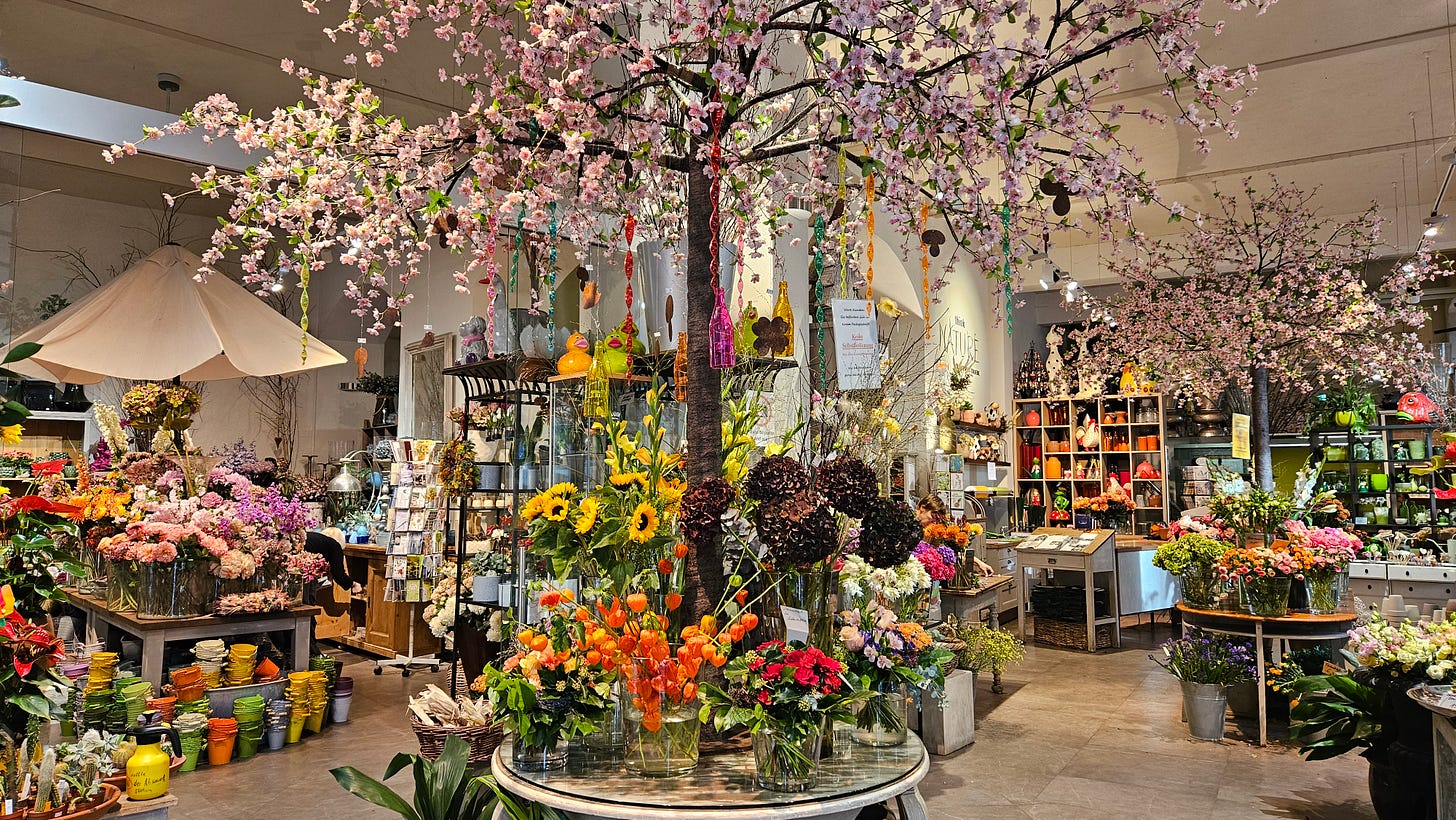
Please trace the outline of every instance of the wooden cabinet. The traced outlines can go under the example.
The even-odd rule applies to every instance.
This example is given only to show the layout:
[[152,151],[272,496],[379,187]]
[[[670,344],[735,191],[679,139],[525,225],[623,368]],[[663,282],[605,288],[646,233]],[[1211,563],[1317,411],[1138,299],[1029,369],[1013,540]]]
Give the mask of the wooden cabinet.
[[[376,656],[391,657],[408,652],[410,630],[414,631],[414,655],[419,656],[440,650],[440,641],[430,633],[421,614],[426,604],[412,604],[385,601],[386,573],[386,557],[383,549],[373,545],[348,545],[345,549],[345,559],[349,576],[365,586],[364,598],[350,598],[345,613],[329,618],[332,639],[341,644]],[[345,594],[339,591],[336,596],[341,599]]]

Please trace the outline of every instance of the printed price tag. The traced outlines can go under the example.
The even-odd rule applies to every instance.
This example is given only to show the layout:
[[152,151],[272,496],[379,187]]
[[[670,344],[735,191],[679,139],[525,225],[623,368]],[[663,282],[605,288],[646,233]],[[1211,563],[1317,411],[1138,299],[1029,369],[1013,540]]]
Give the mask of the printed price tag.
[[785,641],[798,641],[807,643],[809,638],[809,619],[807,610],[782,606],[782,615],[785,625]]

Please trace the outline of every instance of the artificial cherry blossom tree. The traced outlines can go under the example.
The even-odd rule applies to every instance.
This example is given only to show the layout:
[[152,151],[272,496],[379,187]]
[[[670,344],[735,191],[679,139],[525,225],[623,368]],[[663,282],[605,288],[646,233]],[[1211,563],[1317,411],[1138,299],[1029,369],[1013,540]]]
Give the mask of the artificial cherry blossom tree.
[[[515,224],[586,246],[594,241],[621,248],[625,226],[685,252],[689,362],[688,472],[694,482],[719,474],[719,376],[707,353],[721,245],[759,254],[782,229],[790,205],[831,217],[827,239],[851,246],[870,188],[886,222],[909,238],[921,232],[923,202],[998,288],[1007,288],[1027,241],[1067,222],[1052,213],[1041,183],[1060,185],[1100,221],[1122,218],[1157,195],[1116,133],[1123,119],[1171,120],[1198,130],[1200,150],[1215,132],[1235,133],[1233,122],[1254,69],[1219,66],[1199,55],[1200,40],[1223,26],[1204,7],[1266,9],[1274,0],[736,0],[434,0],[350,0],[325,34],[359,45],[350,63],[379,67],[412,36],[438,37],[453,46],[453,62],[438,67],[440,81],[461,87],[468,103],[430,123],[408,124],[386,113],[380,99],[361,79],[328,79],[284,61],[283,68],[305,82],[305,101],[256,117],[219,94],[198,104],[165,133],[201,128],[215,138],[230,137],[259,158],[248,174],[203,173],[196,180],[202,192],[234,200],[207,262],[235,249],[256,283],[272,280],[278,246],[285,241],[305,279],[332,258],[359,270],[348,289],[378,331],[385,309],[405,303],[432,238],[467,255],[457,288],[465,291],[478,276],[496,282],[494,253],[501,227]],[[1111,99],[1135,58],[1157,72],[1167,106],[1129,111]],[[307,9],[327,14],[329,3],[306,2]]]
[[1374,206],[1355,218],[1339,222],[1319,217],[1311,205],[1313,195],[1272,177],[1262,190],[1246,177],[1237,195],[1214,191],[1212,207],[1187,234],[1163,240],[1127,243],[1113,253],[1112,267],[1122,276],[1122,287],[1116,296],[1095,302],[1094,308],[1115,321],[1116,328],[1102,334],[1104,365],[1131,359],[1152,367],[1168,387],[1187,381],[1199,394],[1214,401],[1227,387],[1250,393],[1251,447],[1258,484],[1271,489],[1269,402],[1271,386],[1308,391],[1357,378],[1409,386],[1419,384],[1427,373],[1431,357],[1414,332],[1427,320],[1419,302],[1422,285],[1431,278],[1435,262],[1425,249],[1406,264],[1374,264],[1382,224]]

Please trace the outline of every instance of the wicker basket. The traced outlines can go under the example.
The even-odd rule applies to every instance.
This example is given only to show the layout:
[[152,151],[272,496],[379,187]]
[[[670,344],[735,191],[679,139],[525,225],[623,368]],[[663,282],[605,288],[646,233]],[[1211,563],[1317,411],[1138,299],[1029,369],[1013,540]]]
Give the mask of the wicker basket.
[[419,744],[421,756],[431,760],[436,760],[443,751],[446,740],[452,735],[460,737],[468,743],[470,750],[468,761],[471,765],[486,764],[503,740],[504,734],[502,728],[498,725],[459,728],[453,727],[431,726],[421,722],[411,713],[410,722]]
[[941,665],[943,674],[948,676],[959,667],[961,657],[967,647],[962,640],[951,638],[942,638],[935,641],[935,647],[951,651],[950,659]]
[[[1086,623],[1082,621],[1066,621],[1043,617],[1032,617],[1032,623],[1035,643],[1043,645],[1075,649],[1086,651],[1087,643]],[[1096,645],[1097,650],[1113,648],[1113,632],[1111,624],[1102,624],[1095,627]]]

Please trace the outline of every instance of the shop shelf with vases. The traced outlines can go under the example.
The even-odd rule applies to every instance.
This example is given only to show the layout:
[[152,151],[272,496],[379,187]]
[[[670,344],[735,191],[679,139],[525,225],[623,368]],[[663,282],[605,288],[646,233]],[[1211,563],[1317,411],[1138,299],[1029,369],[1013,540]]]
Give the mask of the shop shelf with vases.
[[1349,511],[1355,526],[1370,529],[1401,529],[1416,530],[1432,525],[1448,525],[1456,519],[1456,511],[1440,502],[1435,473],[1420,468],[1431,466],[1431,456],[1436,455],[1441,446],[1437,432],[1441,426],[1432,424],[1402,424],[1387,415],[1380,424],[1359,431],[1349,428],[1321,428],[1310,432],[1310,451],[1323,458],[1321,489],[1333,490]]
[[1101,494],[1112,477],[1130,490],[1134,503],[1131,525],[1136,533],[1145,534],[1151,524],[1167,520],[1167,505],[1164,402],[1160,395],[1110,395],[1090,399],[1042,398],[1016,399],[1015,408],[1014,456],[1019,525],[1030,528],[1052,522],[1049,513],[1056,508],[1060,492],[1069,508],[1079,498]]

